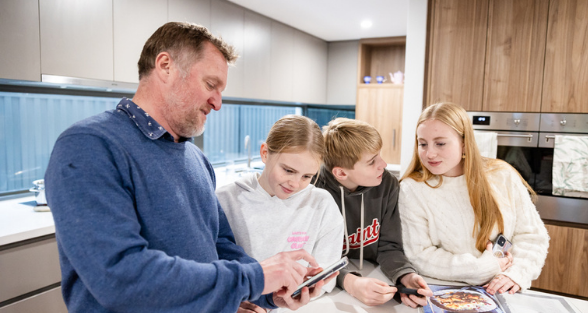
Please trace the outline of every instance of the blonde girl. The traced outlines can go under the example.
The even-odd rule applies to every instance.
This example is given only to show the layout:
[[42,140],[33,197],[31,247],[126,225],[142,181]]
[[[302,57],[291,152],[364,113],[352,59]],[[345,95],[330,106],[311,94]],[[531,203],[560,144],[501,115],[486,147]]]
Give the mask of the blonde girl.
[[[283,117],[274,124],[269,133],[265,143],[261,145],[260,154],[265,166],[261,174],[251,174],[217,190],[218,199],[227,216],[237,243],[251,256],[259,261],[263,260],[279,252],[303,249],[309,252],[314,257],[321,267],[326,267],[340,258],[343,235],[343,221],[337,205],[329,193],[310,184],[312,178],[319,170],[325,149],[321,130],[315,122],[305,116],[289,115]],[[336,281],[332,280],[321,289],[328,292],[333,289]],[[310,298],[321,294],[320,286],[310,292]]]
[[[445,280],[460,281],[476,285],[484,285],[489,293],[515,292],[529,288],[532,280],[538,277],[546,257],[549,237],[531,199],[535,194],[514,168],[502,161],[482,157],[475,142],[473,129],[466,111],[460,106],[450,103],[437,103],[425,109],[418,120],[412,161],[401,181],[399,201],[406,255],[423,275]],[[512,242],[512,249],[501,259],[492,254],[492,243],[500,233]]]

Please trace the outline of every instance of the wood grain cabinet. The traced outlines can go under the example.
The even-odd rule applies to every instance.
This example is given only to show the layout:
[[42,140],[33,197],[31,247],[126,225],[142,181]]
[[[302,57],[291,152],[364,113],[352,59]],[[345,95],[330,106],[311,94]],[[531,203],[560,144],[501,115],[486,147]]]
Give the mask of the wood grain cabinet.
[[[400,164],[401,130],[402,109],[404,93],[404,84],[391,84],[389,74],[399,71],[404,72],[406,36],[360,40],[358,59],[358,79],[356,110],[356,119],[368,122],[376,128],[382,137],[383,143],[381,154],[382,158],[389,164]],[[388,80],[381,84],[376,84],[376,76],[384,76]],[[363,83],[363,76],[372,76],[371,84]]]
[[488,0],[433,0],[430,11],[430,22],[428,52],[428,70],[426,76],[426,83],[425,106],[440,102],[453,102],[463,106],[466,110],[481,111],[484,80],[484,67],[488,13]]
[[547,33],[547,41],[545,63],[542,108],[542,112],[555,112],[588,113],[588,8],[587,0],[551,0],[549,4],[549,23]]
[[486,47],[486,57],[484,81],[484,95],[482,103],[482,110],[489,111],[539,112],[541,107],[541,95],[543,75],[543,65],[545,54],[545,49],[548,9],[548,0],[491,0],[489,8],[488,29]]
[[532,287],[538,289],[557,292],[584,297],[588,297],[588,284],[587,280],[588,274],[588,229],[551,225],[545,225],[551,238],[547,258],[540,277],[532,283]]
[[588,5],[582,0],[431,0],[430,4],[425,99],[424,107],[439,101],[454,102],[471,111],[544,112],[588,113],[588,60],[586,46],[588,39]]

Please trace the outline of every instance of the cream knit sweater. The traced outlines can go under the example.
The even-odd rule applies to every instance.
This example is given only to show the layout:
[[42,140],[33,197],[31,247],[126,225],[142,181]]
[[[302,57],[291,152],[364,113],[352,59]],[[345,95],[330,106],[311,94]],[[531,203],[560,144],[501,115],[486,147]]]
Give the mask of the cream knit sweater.
[[[419,183],[409,178],[403,180],[400,187],[399,206],[401,216],[404,246],[406,255],[421,274],[443,280],[460,281],[475,285],[484,284],[498,274],[503,274],[509,277],[524,290],[531,286],[531,281],[538,277],[544,264],[549,243],[549,238],[546,229],[535,208],[525,187],[514,169],[510,167],[488,173],[488,179],[497,198],[504,221],[504,235],[514,244],[510,251],[513,256],[513,265],[502,273],[497,259],[488,251],[480,252],[476,249],[473,235],[474,219],[473,209],[470,203],[465,177],[443,177],[443,184],[438,188],[432,188],[423,183]],[[496,226],[489,240],[493,241],[499,233]],[[437,185],[439,178],[433,178],[428,182],[433,186]]]

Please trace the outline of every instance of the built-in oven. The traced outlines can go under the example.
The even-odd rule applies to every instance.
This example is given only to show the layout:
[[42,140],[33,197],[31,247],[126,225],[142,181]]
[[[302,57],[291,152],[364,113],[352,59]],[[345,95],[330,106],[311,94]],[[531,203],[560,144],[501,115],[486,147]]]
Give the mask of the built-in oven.
[[[491,112],[468,112],[475,130],[480,131],[491,131],[497,133],[497,157],[512,165],[538,194],[541,202],[551,210],[553,206],[557,211],[557,206],[574,207],[579,209],[584,216],[588,216],[588,199],[582,198],[564,198],[552,195],[552,178],[555,135],[578,136],[588,136],[588,114],[523,113]],[[570,216],[570,220],[574,220],[574,216]]]

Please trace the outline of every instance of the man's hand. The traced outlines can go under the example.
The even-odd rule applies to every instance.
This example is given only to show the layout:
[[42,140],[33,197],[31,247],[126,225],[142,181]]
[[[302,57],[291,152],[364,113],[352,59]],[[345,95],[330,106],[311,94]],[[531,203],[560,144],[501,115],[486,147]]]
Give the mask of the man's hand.
[[[336,272],[331,275],[325,279],[318,282],[313,286],[309,287],[303,287],[299,296],[292,298],[289,293],[288,295],[280,295],[275,292],[273,296],[274,304],[279,307],[283,307],[287,308],[291,310],[296,310],[301,307],[305,305],[313,298],[320,296],[322,292],[322,287],[337,276],[340,272]],[[323,270],[322,268],[317,268],[310,272],[309,271],[309,276],[313,276],[317,274]]]
[[433,295],[433,293],[430,289],[425,281],[422,277],[415,273],[410,273],[403,276],[400,281],[405,287],[413,289],[417,289],[417,293],[423,296],[423,297],[412,295],[408,295],[401,293],[401,301],[406,305],[410,307],[415,308],[420,305],[421,306],[425,306],[427,303],[426,297],[429,297]]
[[[268,294],[274,292],[278,292],[280,296],[289,297],[303,281],[306,276],[316,273],[318,264],[312,256],[306,251],[302,249],[300,250],[279,253],[259,263],[262,267],[264,275],[264,288],[261,294]],[[302,259],[306,260],[313,267],[305,267],[298,263],[297,261]]]
[[344,279],[344,287],[347,292],[365,304],[371,306],[382,304],[392,299],[397,289],[397,288],[389,286],[388,284],[375,278],[359,277],[352,274],[347,274]]
[[267,313],[267,310],[252,303],[246,301],[241,303],[239,308],[238,309],[237,313]]

